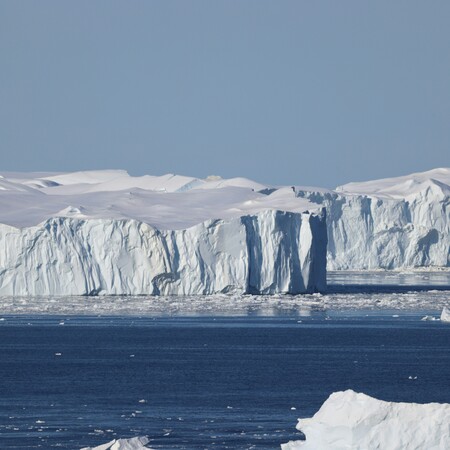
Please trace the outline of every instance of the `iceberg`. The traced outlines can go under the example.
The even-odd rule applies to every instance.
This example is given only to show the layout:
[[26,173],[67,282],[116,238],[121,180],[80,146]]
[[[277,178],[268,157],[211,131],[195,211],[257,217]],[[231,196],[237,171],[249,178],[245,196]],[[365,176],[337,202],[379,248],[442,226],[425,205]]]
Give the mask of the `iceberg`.
[[233,292],[254,294],[299,293],[323,291],[326,286],[326,213],[322,208],[296,196],[291,188],[280,188],[269,194],[259,192],[260,185],[242,178],[229,180],[203,180],[172,175],[157,177],[130,177],[125,171],[92,171],[64,174],[3,174],[0,186],[0,295],[27,296],[54,295],[198,295]]
[[441,313],[441,314],[440,318],[441,322],[449,322],[450,324],[450,309],[446,307],[444,307]]
[[146,437],[135,437],[128,439],[115,439],[105,444],[100,445],[95,447],[85,447],[80,450],[151,450],[147,445],[150,440]]
[[431,450],[444,450],[449,448],[450,440],[450,404],[429,403],[431,404],[397,403],[378,400],[362,393],[357,393],[351,390],[331,394],[319,410],[312,418],[300,419],[297,428],[305,434],[307,440],[301,441],[293,441],[281,445],[281,450],[342,450],[346,449],[361,450],[365,449],[414,450],[424,449]]
[[327,265],[328,270],[350,270],[397,269],[423,267],[450,267],[450,169],[442,168],[401,177],[358,183],[350,183],[331,190],[312,188],[296,188],[297,195],[327,209],[328,246]]
[[242,294],[295,294],[321,292],[326,289],[326,270],[363,270],[450,267],[450,169],[442,168],[406,176],[344,185],[332,190],[310,187],[264,185],[245,178],[223,179],[214,175],[204,179],[175,175],[133,177],[123,170],[111,170],[64,173],[1,173],[0,181],[0,295],[192,295],[236,292]]

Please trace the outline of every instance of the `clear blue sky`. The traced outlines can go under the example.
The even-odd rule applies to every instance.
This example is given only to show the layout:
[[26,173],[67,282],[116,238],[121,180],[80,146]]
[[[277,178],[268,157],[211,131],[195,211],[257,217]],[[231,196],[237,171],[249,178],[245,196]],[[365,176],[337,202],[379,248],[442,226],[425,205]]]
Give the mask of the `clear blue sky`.
[[30,1],[0,1],[0,153],[2,170],[77,170],[120,167],[135,175],[175,173],[204,177],[208,175],[244,176],[268,183],[334,186],[345,182],[397,175],[450,165],[450,1],[320,1],[211,0],[151,1]]

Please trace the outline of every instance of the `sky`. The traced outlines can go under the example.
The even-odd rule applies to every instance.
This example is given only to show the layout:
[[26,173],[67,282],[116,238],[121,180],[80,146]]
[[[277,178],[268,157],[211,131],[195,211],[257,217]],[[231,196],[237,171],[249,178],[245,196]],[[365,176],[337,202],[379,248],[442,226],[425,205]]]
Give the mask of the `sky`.
[[217,174],[223,177],[244,176],[265,183],[333,187],[348,182],[395,176],[450,165],[450,2],[442,1],[259,0],[69,1],[33,1],[1,0],[0,7],[0,166],[3,171],[69,171],[95,169],[126,169],[133,175],[174,173],[200,177]]

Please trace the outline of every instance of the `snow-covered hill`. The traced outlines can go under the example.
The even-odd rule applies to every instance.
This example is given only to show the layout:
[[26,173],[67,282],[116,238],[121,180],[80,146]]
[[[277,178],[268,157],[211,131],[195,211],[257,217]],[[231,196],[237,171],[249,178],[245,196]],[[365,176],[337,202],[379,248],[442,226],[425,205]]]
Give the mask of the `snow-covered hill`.
[[312,418],[299,420],[297,428],[305,434],[307,441],[300,441],[290,442],[281,446],[282,450],[309,450],[378,449],[401,450],[410,449],[445,450],[449,448],[450,440],[450,404],[440,404],[436,403],[424,404],[385,402],[351,390],[333,393],[325,402],[317,413]]
[[133,177],[122,171],[93,171],[87,172],[56,174],[4,174],[0,181],[0,295],[59,295],[124,294],[187,295],[234,291],[250,293],[297,293],[324,290],[326,282],[326,233],[325,216],[322,209],[296,196],[291,188],[280,188],[269,195],[256,191],[264,186],[246,179],[221,180],[216,177],[205,180],[172,175]]

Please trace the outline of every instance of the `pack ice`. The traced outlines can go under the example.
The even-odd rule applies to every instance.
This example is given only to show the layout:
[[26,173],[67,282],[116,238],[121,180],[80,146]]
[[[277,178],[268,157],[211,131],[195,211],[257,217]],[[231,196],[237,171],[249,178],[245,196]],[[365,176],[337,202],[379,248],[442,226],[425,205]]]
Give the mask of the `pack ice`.
[[298,195],[327,209],[328,246],[328,270],[393,269],[435,266],[446,267],[450,266],[450,169],[442,168],[400,177],[357,183],[350,183],[339,187],[332,191],[314,188],[298,188]]
[[445,450],[450,448],[450,404],[444,404],[432,403],[428,404],[398,403],[381,401],[364,394],[349,390],[331,394],[319,410],[312,418],[299,420],[297,428],[305,434],[307,441],[294,441],[281,445],[282,450],[338,450],[350,449],[354,450],[377,449],[402,450]]
[[204,180],[173,175],[133,177],[122,171],[90,171],[73,173],[3,173],[0,182],[0,295],[135,295],[144,294],[167,295],[192,295],[234,291],[246,293],[300,293],[324,290],[326,282],[326,246],[327,236],[325,214],[321,207],[297,196],[292,187],[268,190],[266,186],[241,178],[226,180],[214,177]]

